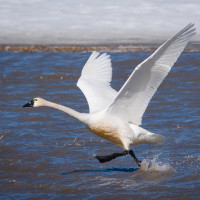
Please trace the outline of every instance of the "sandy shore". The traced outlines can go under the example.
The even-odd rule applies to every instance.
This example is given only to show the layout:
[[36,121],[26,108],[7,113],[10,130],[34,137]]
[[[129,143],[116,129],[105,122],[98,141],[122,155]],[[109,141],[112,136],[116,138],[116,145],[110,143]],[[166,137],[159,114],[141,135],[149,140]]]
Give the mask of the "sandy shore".
[[[85,52],[98,51],[123,52],[137,52],[141,51],[146,52],[150,52],[154,51],[160,46],[156,44],[155,45],[151,44],[147,44],[145,45],[95,45],[87,45],[83,46],[75,45],[29,45],[0,45],[0,51],[8,51],[27,52],[47,51],[62,52]],[[189,51],[192,52],[196,51],[200,51],[200,44],[190,44],[186,47],[185,51]]]

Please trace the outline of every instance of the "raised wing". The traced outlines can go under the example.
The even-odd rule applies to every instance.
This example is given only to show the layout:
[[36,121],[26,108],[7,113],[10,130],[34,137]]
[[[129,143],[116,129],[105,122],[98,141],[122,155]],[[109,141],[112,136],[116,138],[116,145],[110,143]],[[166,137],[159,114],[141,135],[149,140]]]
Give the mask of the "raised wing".
[[111,113],[127,121],[136,125],[141,125],[142,117],[147,107],[149,102],[159,86],[163,80],[169,72],[171,68],[178,58],[192,36],[195,35],[195,31],[194,24],[189,24],[182,30],[162,45],[149,57],[143,62],[137,66],[131,75],[120,90],[118,94],[107,110]]
[[111,61],[108,54],[104,53],[101,56],[99,52],[94,51],[89,58],[82,70],[81,76],[77,82],[77,86],[81,89],[85,96],[88,102],[89,106],[90,113],[98,111],[104,109],[112,102],[115,97],[117,93],[114,89],[111,88],[110,83],[110,82],[112,78],[112,72]]

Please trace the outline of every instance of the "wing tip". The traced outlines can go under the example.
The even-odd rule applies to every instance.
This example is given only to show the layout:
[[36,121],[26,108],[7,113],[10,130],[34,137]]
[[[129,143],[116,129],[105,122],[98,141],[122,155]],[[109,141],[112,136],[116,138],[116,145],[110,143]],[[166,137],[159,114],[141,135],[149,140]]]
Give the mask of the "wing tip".
[[100,54],[98,51],[93,51],[88,60],[92,60],[97,58]]
[[100,56],[100,52],[96,51],[93,51],[88,60],[89,62],[95,60],[100,59],[98,60],[105,59],[109,59],[107,60],[111,61],[110,56],[110,55],[105,52],[106,53],[102,53]]
[[191,21],[187,26],[180,31],[179,34],[187,34],[191,33],[192,35],[192,33],[196,34],[195,30],[196,31],[195,23],[191,23]]

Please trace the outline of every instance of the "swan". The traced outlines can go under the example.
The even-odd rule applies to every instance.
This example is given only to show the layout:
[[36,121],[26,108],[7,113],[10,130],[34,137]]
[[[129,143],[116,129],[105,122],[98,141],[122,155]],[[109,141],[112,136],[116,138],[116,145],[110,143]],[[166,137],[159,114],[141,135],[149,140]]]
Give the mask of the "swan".
[[112,70],[110,57],[106,53],[100,54],[99,52],[93,51],[83,68],[79,79],[77,85],[83,92],[87,100],[89,107],[89,113],[80,113],[68,107],[51,102],[39,97],[33,99],[22,107],[38,107],[45,106],[54,108],[62,111],[73,117],[86,125],[89,130],[99,136],[110,141],[125,150],[121,153],[115,153],[104,156],[94,156],[102,163],[107,162],[120,156],[123,156],[128,154],[132,156],[139,167],[141,166],[141,161],[136,156],[134,152],[130,149],[130,145],[135,145],[143,143],[163,144],[164,136],[151,132],[141,127],[142,121],[142,117],[152,97],[163,80],[165,78],[192,36],[195,35],[195,31],[194,24],[190,23],[174,36],[162,45],[150,56],[136,67],[126,82],[118,92],[112,88],[110,84],[112,77]]

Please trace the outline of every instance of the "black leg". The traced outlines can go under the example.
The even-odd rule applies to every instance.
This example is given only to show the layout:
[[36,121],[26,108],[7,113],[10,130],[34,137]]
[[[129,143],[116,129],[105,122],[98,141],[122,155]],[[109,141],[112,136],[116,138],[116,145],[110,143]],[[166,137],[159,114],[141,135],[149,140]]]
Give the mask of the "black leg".
[[109,155],[103,156],[96,156],[94,157],[98,159],[100,163],[108,162],[118,157],[123,156],[129,154],[133,157],[138,166],[141,167],[141,161],[138,159],[137,158],[135,155],[135,153],[131,150],[127,151],[129,150],[127,150],[121,153],[114,153]]
[[138,166],[141,167],[141,161],[136,158],[138,157],[136,157],[134,152],[131,150],[129,150],[129,154],[133,157]]
[[114,153],[110,155],[104,156],[95,156],[95,158],[96,158],[100,161],[98,162],[105,163],[103,162],[108,162],[118,157],[126,155],[130,152],[129,151],[125,151],[121,153]]

